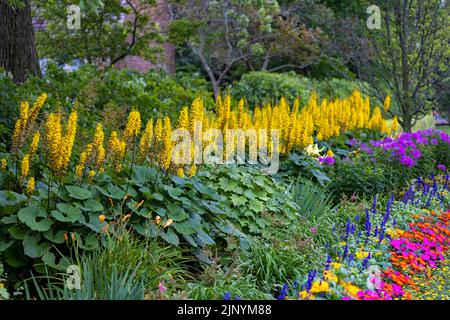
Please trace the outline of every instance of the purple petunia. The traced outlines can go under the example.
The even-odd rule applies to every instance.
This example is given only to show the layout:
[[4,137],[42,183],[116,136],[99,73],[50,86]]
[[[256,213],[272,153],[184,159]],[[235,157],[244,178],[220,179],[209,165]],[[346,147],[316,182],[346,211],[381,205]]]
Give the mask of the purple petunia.
[[437,164],[437,169],[444,171],[446,171],[446,169],[445,165],[441,164],[439,164],[438,166]]

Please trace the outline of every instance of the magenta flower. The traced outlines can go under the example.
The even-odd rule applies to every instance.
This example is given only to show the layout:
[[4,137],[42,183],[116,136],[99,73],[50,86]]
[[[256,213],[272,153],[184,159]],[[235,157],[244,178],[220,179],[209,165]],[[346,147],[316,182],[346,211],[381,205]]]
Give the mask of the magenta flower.
[[445,165],[441,164],[439,164],[438,166],[437,164],[437,169],[444,171],[446,171],[446,169]]

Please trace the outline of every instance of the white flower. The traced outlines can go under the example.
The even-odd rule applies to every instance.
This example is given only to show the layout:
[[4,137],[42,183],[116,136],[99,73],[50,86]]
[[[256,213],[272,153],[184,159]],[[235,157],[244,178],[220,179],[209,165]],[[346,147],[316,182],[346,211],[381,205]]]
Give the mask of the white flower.
[[320,154],[324,149],[325,148],[319,149],[319,148],[317,144],[311,144],[307,146],[306,151],[308,155],[320,157],[322,155]]

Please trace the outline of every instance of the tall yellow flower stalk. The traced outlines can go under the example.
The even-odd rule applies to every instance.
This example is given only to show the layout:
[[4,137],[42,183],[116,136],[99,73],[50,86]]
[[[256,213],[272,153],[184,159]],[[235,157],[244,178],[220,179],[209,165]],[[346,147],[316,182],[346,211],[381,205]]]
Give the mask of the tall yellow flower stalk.
[[52,113],[49,115],[45,124],[45,139],[47,150],[47,154],[51,171],[56,175],[62,175],[67,168],[71,157],[77,129],[77,121],[78,117],[76,111],[72,111],[68,118],[67,125],[64,131],[61,123],[61,113]]
[[140,152],[140,156],[143,158],[146,157],[150,149],[152,143],[153,135],[153,119],[149,119],[147,123],[141,138],[139,148]]
[[93,146],[92,144],[88,144],[85,148],[80,155],[79,161],[75,168],[75,175],[81,180],[83,177],[85,170],[87,161],[88,161],[91,156],[93,148]]
[[168,170],[169,167],[171,162],[172,152],[173,148],[172,137],[172,131],[170,118],[167,116],[164,117],[163,138],[163,150],[161,160],[161,166],[164,170]]
[[125,141],[120,140],[116,131],[112,131],[108,144],[109,151],[111,159],[114,165],[115,165],[115,169],[120,172],[122,169],[122,163],[124,159],[126,150],[126,145]]
[[141,116],[139,112],[140,111],[131,111],[128,117],[127,123],[123,134],[123,140],[127,143],[131,142],[140,132],[141,128]]
[[27,125],[28,117],[29,105],[27,101],[25,101],[20,104],[19,115],[19,119],[16,121],[14,129],[12,147],[13,152],[15,152],[22,147],[25,139],[25,130]]
[[40,134],[38,130],[33,136],[32,139],[32,143],[31,141],[29,152],[31,160],[34,156],[35,155],[38,148],[40,139]]
[[183,107],[180,112],[179,118],[178,121],[178,128],[190,129],[189,128],[189,111],[187,107]]
[[158,118],[156,121],[154,132],[155,140],[156,143],[160,143],[162,141],[163,131],[163,122],[161,118]]
[[37,118],[39,113],[43,106],[47,98],[47,94],[45,92],[38,97],[30,111],[29,118],[30,116],[30,120],[29,122],[30,124],[34,124]]
[[72,111],[68,119],[67,126],[64,134],[61,138],[61,142],[59,156],[60,158],[58,164],[59,164],[58,169],[62,171],[66,170],[71,158],[73,147],[75,140],[77,128],[77,122],[78,116],[76,111]]
[[30,158],[29,154],[26,154],[23,158],[21,162],[21,177],[23,178],[27,178],[29,173],[30,165]]
[[106,152],[104,146],[104,134],[103,127],[101,123],[98,123],[96,127],[92,144],[93,146],[93,155],[95,166],[99,171],[102,171],[102,167],[104,163],[106,155]]
[[39,96],[30,111],[29,105],[27,101],[23,101],[20,105],[19,112],[19,118],[15,124],[12,142],[12,152],[17,152],[24,144],[27,139],[29,132],[32,131],[40,110],[45,102],[47,98],[47,94],[44,93]]
[[58,173],[59,162],[60,156],[60,150],[62,137],[61,116],[59,113],[51,113],[48,117],[45,126],[45,131],[46,137],[45,137],[47,149],[47,154],[49,162],[49,166],[53,173]]
[[33,193],[35,189],[35,179],[34,177],[30,177],[28,180],[26,190],[26,194],[29,196],[31,196]]

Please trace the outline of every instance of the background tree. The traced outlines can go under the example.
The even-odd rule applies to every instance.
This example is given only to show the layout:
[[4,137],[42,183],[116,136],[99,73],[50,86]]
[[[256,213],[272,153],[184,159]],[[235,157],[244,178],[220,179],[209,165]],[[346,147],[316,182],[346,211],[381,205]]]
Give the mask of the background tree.
[[35,42],[35,38],[31,14],[30,0],[0,0],[0,67],[11,73],[15,82],[20,83],[26,80],[29,74],[40,75],[40,70]]
[[417,121],[430,112],[431,108],[435,107],[439,96],[435,90],[437,81],[446,81],[439,76],[448,74],[448,67],[445,63],[445,58],[449,56],[450,27],[449,20],[449,5],[445,1],[437,0],[422,1],[418,0],[391,0],[380,3],[382,24],[380,30],[375,29],[369,30],[366,26],[366,21],[358,18],[347,19],[346,23],[335,29],[337,33],[345,29],[333,44],[334,53],[339,57],[341,63],[347,64],[359,80],[366,81],[369,86],[365,88],[382,101],[387,94],[391,94],[393,103],[397,108],[391,108],[389,112],[392,116],[397,115],[402,126],[405,131],[410,131]]
[[170,39],[181,47],[186,46],[198,59],[209,79],[216,97],[219,93],[220,87],[234,69],[240,67],[244,70],[268,70],[273,71],[285,69],[296,69],[300,70],[313,63],[313,58],[317,56],[319,30],[308,29],[293,13],[289,6],[281,7],[277,1],[258,1],[254,0],[238,1],[221,0],[219,1],[201,0],[177,2],[172,3],[174,20],[171,26]]
[[37,7],[37,16],[46,23],[46,28],[38,33],[38,50],[41,55],[55,60],[60,63],[70,62],[74,60],[80,60],[84,62],[108,65],[112,65],[129,55],[138,55],[152,61],[161,50],[158,45],[150,45],[151,41],[156,44],[164,40],[157,24],[152,20],[149,13],[158,6],[157,0],[142,0],[138,1],[128,0],[103,0],[79,1],[79,5],[82,12],[80,30],[70,30],[67,26],[67,7],[75,3],[70,0],[55,0],[51,1],[39,0]]

